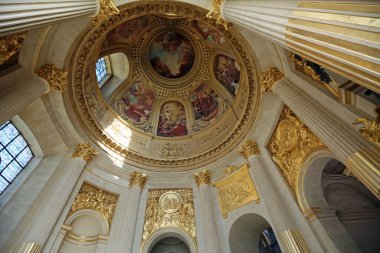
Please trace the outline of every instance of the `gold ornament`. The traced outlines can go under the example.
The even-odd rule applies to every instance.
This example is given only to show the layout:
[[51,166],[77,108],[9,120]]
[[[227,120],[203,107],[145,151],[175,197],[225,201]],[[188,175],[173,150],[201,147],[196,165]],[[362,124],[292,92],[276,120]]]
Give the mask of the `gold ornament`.
[[59,69],[54,65],[52,64],[47,64],[36,70],[36,74],[41,77],[47,80],[47,83],[48,81],[50,87],[50,91],[58,91],[63,92],[65,91],[65,87],[67,84],[67,77],[68,71]]
[[260,151],[258,147],[256,142],[252,140],[248,140],[245,144],[243,144],[240,151],[238,152],[246,159],[247,159],[251,156],[260,154]]
[[352,124],[355,125],[363,125],[359,130],[361,134],[371,142],[379,146],[380,146],[380,114],[379,116],[380,107],[375,110],[377,111],[377,115],[376,119],[372,121],[366,118],[359,118],[355,120]]
[[268,147],[273,159],[279,167],[282,173],[293,190],[296,192],[296,184],[297,186],[299,172],[303,162],[307,155],[318,149],[326,148],[324,145],[319,139],[289,108],[285,107],[283,110],[275,130],[269,142]]
[[286,230],[281,232],[280,235],[280,240],[283,242],[284,248],[288,249],[284,252],[310,253],[308,252],[310,252],[304,239],[302,235],[298,230],[293,229],[291,230]]
[[202,171],[194,174],[194,178],[198,186],[199,186],[203,184],[210,184],[211,182],[211,177],[209,171],[205,170]]
[[134,172],[131,174],[130,181],[130,187],[137,186],[141,186],[139,187],[143,188],[147,180],[147,174],[140,173],[136,172]]
[[19,53],[21,49],[22,44],[27,34],[27,32],[23,32],[21,33],[14,34],[3,36],[5,37],[0,37],[0,65],[1,65],[14,55]]
[[223,177],[212,185],[218,189],[218,194],[219,204],[221,208],[223,217],[227,219],[227,214],[233,210],[237,209],[253,201],[259,204],[260,200],[259,197],[251,177],[249,171],[248,165],[243,165],[241,168],[237,169],[235,167],[231,166],[226,169]]
[[262,92],[271,92],[272,90],[272,88],[275,82],[280,80],[284,78],[284,74],[277,69],[276,67],[273,67],[269,69],[269,70],[259,74],[259,77],[261,89]]
[[227,30],[229,30],[231,26],[231,23],[227,22],[221,18],[221,7],[223,0],[212,0],[212,7],[211,9],[206,16],[207,18],[215,21],[217,25],[218,24],[221,25]]
[[117,7],[113,4],[112,0],[100,0],[100,9],[98,13],[95,17],[92,18],[94,24],[97,26],[103,22],[104,21],[115,15],[119,14],[120,12]]
[[88,209],[96,211],[102,214],[107,220],[110,226],[111,224],[115,209],[118,198],[118,196],[112,193],[103,190],[87,183],[83,183],[73,203],[68,216],[80,210],[84,209]]
[[83,144],[78,144],[75,150],[72,155],[73,158],[77,158],[81,157],[87,162],[89,162],[93,160],[98,154],[94,148],[88,143],[81,143]]
[[193,239],[196,244],[196,238],[195,215],[193,203],[193,195],[191,189],[166,189],[162,190],[156,189],[149,190],[148,195],[147,207],[146,207],[144,223],[142,239],[142,245],[150,235],[159,229],[166,227],[176,227],[181,228],[189,234]]

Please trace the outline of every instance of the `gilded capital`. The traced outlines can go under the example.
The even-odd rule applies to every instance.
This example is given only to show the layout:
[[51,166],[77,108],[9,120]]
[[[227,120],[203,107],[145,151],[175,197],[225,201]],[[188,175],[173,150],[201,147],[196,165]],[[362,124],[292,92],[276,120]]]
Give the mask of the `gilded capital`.
[[194,174],[194,178],[198,186],[202,185],[203,184],[210,184],[211,182],[211,176],[208,170],[204,170],[200,172]]
[[378,107],[377,109],[378,115],[376,119],[374,120],[370,120],[366,118],[359,118],[355,120],[352,124],[355,125],[362,125],[362,126],[359,131],[366,139],[380,147],[380,118],[379,113],[380,109]]
[[100,0],[100,9],[98,13],[95,17],[92,18],[93,22],[96,26],[100,24],[102,22],[106,20],[115,15],[119,14],[120,12],[117,7],[113,4],[112,0]]
[[77,158],[81,157],[87,162],[89,162],[93,160],[98,154],[94,148],[88,143],[81,143],[83,144],[78,144],[75,150],[72,155],[72,158]]
[[217,23],[216,24],[222,25],[226,30],[230,29],[231,25],[232,24],[222,19],[221,14],[221,6],[223,2],[223,0],[212,0],[212,7],[211,9],[206,16],[206,18],[213,20]]
[[269,69],[269,70],[259,74],[259,78],[262,92],[271,92],[272,90],[272,88],[275,82],[280,80],[284,78],[284,74],[277,69],[276,67],[273,67]]
[[58,91],[63,92],[65,91],[65,87],[67,84],[67,77],[68,71],[57,68],[55,65],[51,64],[47,64],[36,70],[36,74],[41,77],[45,79],[48,83],[50,87],[50,91]]
[[131,174],[130,181],[130,187],[137,186],[143,188],[147,180],[147,174],[144,173],[134,172]]
[[21,33],[13,34],[2,37],[0,37],[0,65],[1,65],[14,55],[19,53],[21,49],[22,44],[27,34],[27,32],[23,32]]
[[260,153],[260,151],[256,142],[252,140],[248,140],[247,142],[242,145],[240,150],[239,153],[246,159],[247,159],[251,156],[255,155],[259,155]]

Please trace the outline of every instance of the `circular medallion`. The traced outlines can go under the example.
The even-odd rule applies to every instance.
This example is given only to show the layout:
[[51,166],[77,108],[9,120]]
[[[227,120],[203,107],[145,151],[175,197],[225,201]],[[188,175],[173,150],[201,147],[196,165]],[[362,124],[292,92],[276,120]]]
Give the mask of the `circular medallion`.
[[278,144],[283,150],[288,151],[292,150],[297,144],[298,138],[298,131],[296,127],[291,121],[287,120],[282,120],[279,124],[277,128],[276,137]]
[[190,41],[187,37],[181,33],[176,31],[166,31],[155,36],[150,43],[148,53],[150,63],[152,67],[160,76],[171,79],[174,79],[182,77],[188,73],[193,66],[195,58],[195,52],[194,47]]
[[178,211],[181,206],[182,199],[181,198],[179,194],[175,192],[166,192],[160,197],[159,201],[159,205],[162,210],[166,213],[173,213],[177,211]]

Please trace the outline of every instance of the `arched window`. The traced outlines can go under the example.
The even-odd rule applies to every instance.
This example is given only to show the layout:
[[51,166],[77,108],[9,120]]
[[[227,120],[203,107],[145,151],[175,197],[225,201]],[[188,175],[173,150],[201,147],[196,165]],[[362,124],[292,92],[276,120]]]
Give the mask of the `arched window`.
[[20,172],[25,168],[29,161],[33,158],[33,154],[29,146],[24,138],[21,134],[13,124],[12,122],[8,121],[0,126],[0,194],[2,194],[6,188],[10,185]]
[[105,57],[102,57],[98,59],[96,63],[96,69],[95,67],[96,73],[97,81],[100,87],[104,84],[105,80],[105,79],[110,72],[109,67],[106,61]]

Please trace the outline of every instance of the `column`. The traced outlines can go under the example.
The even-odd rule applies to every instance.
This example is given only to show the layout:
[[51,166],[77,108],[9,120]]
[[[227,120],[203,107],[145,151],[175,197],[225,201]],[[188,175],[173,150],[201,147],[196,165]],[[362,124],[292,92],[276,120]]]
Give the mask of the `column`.
[[202,212],[201,214],[202,216],[205,240],[205,248],[207,253],[219,253],[221,252],[220,248],[220,244],[218,239],[217,230],[215,225],[214,212],[213,214],[211,191],[212,190],[211,183],[211,178],[210,173],[206,170],[202,170],[204,171],[194,174],[194,178],[199,188],[199,195]]
[[349,169],[368,189],[372,191],[377,198],[380,198],[380,152],[377,147],[366,140],[350,126],[345,124],[316,101],[312,98],[307,96],[305,93],[301,93],[294,84],[286,80],[282,80],[273,85],[273,92],[281,97],[281,99],[321,140],[337,157],[340,161],[344,162]]
[[25,229],[25,233],[20,238],[20,240],[12,251],[14,253],[37,253],[41,252],[43,247],[46,242],[58,219],[80,176],[87,162],[91,161],[95,156],[95,150],[88,144],[79,144],[73,154],[65,157],[56,170],[61,171],[58,179],[54,183],[53,187],[46,198],[45,205],[40,207],[37,212],[37,216],[33,220],[31,224]]
[[274,0],[270,1],[256,0],[225,0],[223,5],[219,6],[223,18],[227,21],[247,29],[266,38],[276,44],[298,54],[374,91],[380,92],[380,50],[379,46],[380,40],[380,1],[352,1],[348,2],[332,1],[304,1]]
[[134,241],[136,225],[137,221],[138,213],[140,202],[141,192],[147,180],[147,176],[148,175],[136,172],[132,172],[130,180],[130,190],[127,209],[125,215],[124,220],[122,224],[120,235],[119,246],[115,248],[116,252],[123,253],[132,253],[133,241]]
[[270,180],[270,176],[267,175],[268,171],[264,166],[257,148],[257,151],[248,155],[244,155],[248,161],[249,164],[252,169],[254,177],[256,178],[255,182],[260,190],[260,193],[270,211],[273,223],[276,224],[279,238],[277,238],[282,244],[282,251],[289,253],[306,253],[310,252],[305,242],[301,233],[296,228],[293,222],[285,204],[282,200],[280,195],[275,192],[273,188],[275,183]]
[[18,32],[24,31],[38,27],[45,26],[65,21],[73,18],[85,16],[95,16],[99,10],[100,0],[41,0],[37,1],[33,0],[2,0],[0,3],[0,36]]
[[20,82],[16,83],[4,83],[0,84],[0,123],[3,123],[19,113],[23,109],[31,103],[37,99],[43,94],[49,91],[49,87],[46,81],[36,76],[33,75]]

